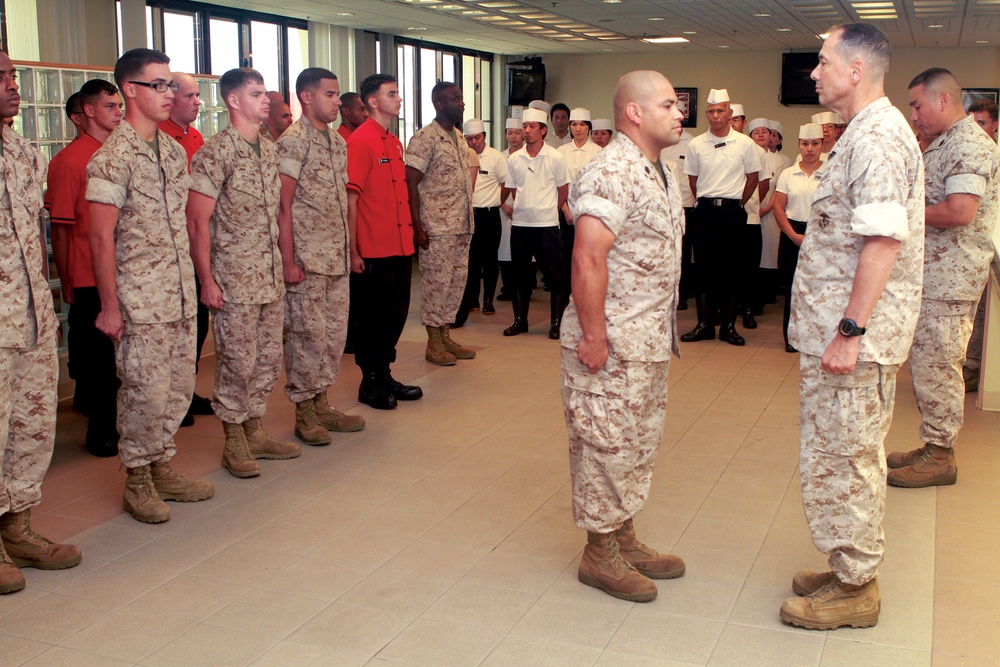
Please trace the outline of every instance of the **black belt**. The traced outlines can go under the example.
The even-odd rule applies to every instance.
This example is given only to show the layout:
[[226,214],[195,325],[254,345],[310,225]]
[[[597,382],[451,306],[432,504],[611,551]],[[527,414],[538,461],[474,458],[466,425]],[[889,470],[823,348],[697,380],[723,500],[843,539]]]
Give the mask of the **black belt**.
[[723,208],[736,209],[744,207],[739,199],[718,198],[700,197],[697,200],[699,205],[705,205]]

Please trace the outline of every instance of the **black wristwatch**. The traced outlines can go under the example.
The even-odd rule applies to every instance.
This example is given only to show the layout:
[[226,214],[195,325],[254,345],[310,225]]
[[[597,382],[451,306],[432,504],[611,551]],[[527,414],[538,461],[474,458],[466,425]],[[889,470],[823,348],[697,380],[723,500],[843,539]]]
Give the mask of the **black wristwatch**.
[[847,318],[840,319],[838,326],[838,330],[840,334],[846,337],[856,337],[864,335],[867,328],[858,326],[854,320]]

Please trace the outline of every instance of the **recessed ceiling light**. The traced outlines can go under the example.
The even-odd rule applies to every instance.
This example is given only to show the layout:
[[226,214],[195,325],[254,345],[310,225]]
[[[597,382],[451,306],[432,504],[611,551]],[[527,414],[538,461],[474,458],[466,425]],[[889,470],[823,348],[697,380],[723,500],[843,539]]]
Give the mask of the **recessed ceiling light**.
[[663,17],[652,17],[646,20],[653,21],[662,21],[667,20]]
[[407,31],[425,31],[428,29],[425,27],[416,27],[412,26],[407,28]]
[[468,42],[482,42],[482,40],[477,38],[469,38],[465,40]]
[[725,49],[730,48],[729,45],[719,45],[718,49],[719,48]]
[[464,15],[475,16],[479,16],[486,15],[486,12],[479,10],[466,10],[460,13]]
[[933,29],[939,29],[945,27],[941,24],[932,24],[934,25],[929,25],[928,28]]
[[989,42],[989,40],[978,40],[977,39],[976,44],[988,44]]
[[663,36],[661,37],[643,38],[642,41],[653,44],[685,43],[689,43],[689,40],[683,37],[673,36]]
[[336,15],[337,16],[343,17],[347,17],[354,16],[354,12],[340,12],[336,13]]
[[699,34],[695,31],[684,31],[683,34],[688,35],[694,35]]
[[606,48],[602,50],[605,52],[611,52],[614,50],[610,48]]
[[760,18],[770,17],[772,15],[769,13],[756,13],[752,16]]
[[618,4],[622,3],[622,0],[603,0],[603,3],[608,4]]
[[775,29],[779,32],[790,32],[793,30],[789,28],[777,28],[779,29]]

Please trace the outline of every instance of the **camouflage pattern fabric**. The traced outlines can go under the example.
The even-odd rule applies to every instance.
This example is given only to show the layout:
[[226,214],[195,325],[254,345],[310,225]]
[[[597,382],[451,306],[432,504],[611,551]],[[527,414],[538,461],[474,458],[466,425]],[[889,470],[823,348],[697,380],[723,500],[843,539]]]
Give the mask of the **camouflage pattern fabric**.
[[473,212],[472,207],[473,191],[471,175],[470,151],[460,130],[454,127],[449,136],[436,120],[418,131],[412,138],[407,146],[404,164],[421,172],[423,177],[418,186],[420,198],[420,223],[429,236],[473,233]]
[[294,403],[300,403],[322,393],[336,382],[340,362],[346,342],[350,294],[349,275],[326,275],[307,272],[304,282],[289,286],[284,303],[284,354],[286,377],[285,395]]
[[282,299],[260,305],[251,304],[225,303],[223,309],[214,311],[212,320],[216,349],[215,389],[211,408],[222,422],[241,424],[250,418],[262,417],[266,412],[266,402],[281,372],[282,345],[281,336],[284,306]]
[[438,327],[454,322],[463,297],[468,274],[469,252],[472,237],[471,233],[462,234],[430,235],[428,248],[419,247],[419,264],[421,276],[421,325]]

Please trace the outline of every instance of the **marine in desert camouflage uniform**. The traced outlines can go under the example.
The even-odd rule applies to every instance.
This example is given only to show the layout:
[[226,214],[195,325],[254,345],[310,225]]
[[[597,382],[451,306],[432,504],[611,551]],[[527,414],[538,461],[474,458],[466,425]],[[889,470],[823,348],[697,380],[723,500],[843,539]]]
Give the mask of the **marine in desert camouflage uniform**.
[[[0,448],[1,471],[0,490],[0,595],[24,589],[25,580],[18,568],[61,569],[77,565],[82,556],[75,546],[55,544],[30,530],[30,511],[41,502],[41,485],[52,456],[55,435],[58,367],[56,348],[57,325],[50,288],[43,272],[46,262],[45,244],[39,229],[39,215],[43,207],[42,188],[46,178],[46,158],[5,124],[0,125],[0,168],[2,172],[0,199]],[[6,53],[0,51],[0,120],[15,117],[19,109],[17,72]]]
[[284,263],[285,295],[284,353],[286,376],[285,394],[296,406],[295,434],[308,445],[323,445],[332,442],[328,431],[352,432],[364,429],[365,419],[356,415],[347,415],[330,407],[326,391],[335,384],[347,336],[349,308],[349,231],[347,217],[347,155],[345,142],[339,133],[331,131],[328,125],[338,117],[341,105],[339,83],[334,73],[322,68],[307,68],[297,76],[296,90],[304,115],[284,132],[276,144],[281,184],[281,203],[278,219],[280,231],[279,245]]
[[429,335],[424,358],[437,365],[454,365],[457,359],[473,359],[475,352],[454,342],[450,337],[450,325],[455,322],[462,299],[468,275],[469,249],[473,232],[473,185],[469,152],[461,127],[465,106],[460,88],[452,82],[439,82],[432,90],[432,100],[437,113],[434,120],[415,134],[408,145],[405,157],[409,201],[414,228],[414,240],[419,249],[421,277],[421,321]]
[[917,143],[905,120],[884,95],[884,78],[892,56],[888,41],[878,29],[862,23],[835,27],[823,47],[814,73],[821,103],[851,120],[847,130],[836,146],[816,191],[793,285],[789,342],[800,351],[800,471],[804,511],[816,547],[828,556],[831,573],[796,573],[792,589],[802,597],[787,599],[779,611],[783,621],[810,629],[831,629],[842,626],[867,627],[877,623],[880,605],[877,573],[883,554],[882,518],[885,505],[885,469],[883,442],[891,421],[896,372],[907,356],[919,307],[923,245],[923,171]]
[[221,464],[235,477],[251,477],[261,474],[257,458],[282,459],[298,457],[302,451],[297,444],[279,441],[269,435],[262,424],[268,398],[281,371],[281,339],[284,288],[282,263],[278,245],[278,212],[280,185],[273,141],[261,140],[259,121],[267,115],[269,104],[262,75],[248,67],[227,71],[220,79],[220,92],[229,111],[231,125],[209,139],[192,160],[192,184],[186,209],[194,262],[201,284],[201,300],[211,310],[217,357],[213,410],[222,422],[225,438]]
[[964,420],[965,387],[962,370],[980,296],[988,279],[989,263],[993,257],[992,232],[997,216],[1000,151],[963,108],[961,86],[949,71],[934,67],[918,75],[910,84],[910,102],[913,124],[926,136],[935,137],[924,152],[926,217],[923,291],[916,331],[910,353],[910,370],[922,421],[919,434],[924,446],[913,451],[892,453],[887,457],[889,485],[912,488],[952,484],[958,479],[954,448]]
[[87,198],[90,203],[91,244],[96,280],[102,306],[95,325],[116,342],[116,364],[122,385],[118,395],[119,454],[128,472],[123,505],[139,521],[154,523],[166,521],[171,515],[163,500],[198,501],[214,496],[214,487],[208,482],[186,479],[172,470],[169,463],[176,451],[174,436],[190,404],[195,382],[195,319],[197,302],[185,213],[190,178],[185,150],[156,126],[169,115],[173,86],[167,55],[146,48],[125,52],[116,64],[115,78],[126,104],[125,118],[92,158],[88,166]]
[[646,601],[656,598],[657,588],[650,579],[681,577],[686,567],[679,557],[659,554],[637,540],[632,519],[644,506],[650,486],[653,464],[663,433],[670,356],[679,352],[675,316],[684,221],[681,194],[675,177],[658,157],[661,150],[680,141],[682,116],[671,84],[658,72],[638,71],[624,75],[618,84],[614,103],[618,138],[586,165],[570,190],[569,203],[577,218],[573,267],[575,288],[561,324],[562,399],[568,431],[574,519],[589,535],[579,569],[579,581],[625,600]]

